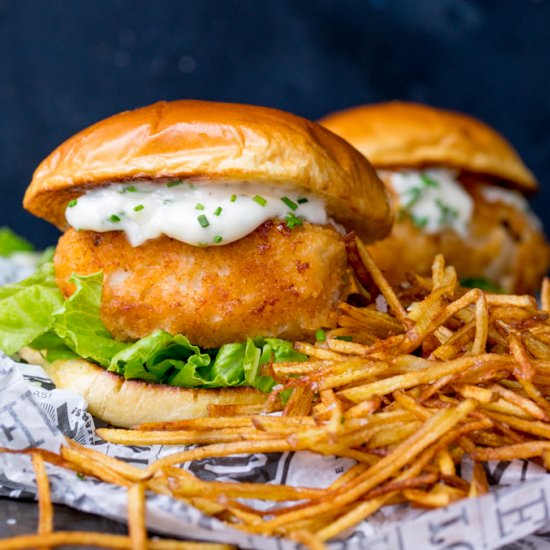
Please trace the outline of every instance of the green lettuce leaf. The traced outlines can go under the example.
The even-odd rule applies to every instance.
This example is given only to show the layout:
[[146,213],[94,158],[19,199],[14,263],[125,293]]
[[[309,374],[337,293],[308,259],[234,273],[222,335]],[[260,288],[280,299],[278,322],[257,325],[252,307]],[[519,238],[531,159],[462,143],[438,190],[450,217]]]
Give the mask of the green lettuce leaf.
[[306,361],[308,356],[295,350],[292,342],[275,338],[266,338],[264,348],[265,350],[267,345],[273,354],[273,362],[293,362]]
[[53,264],[49,263],[42,266],[30,277],[23,281],[0,287],[0,349],[9,355],[16,352],[50,330],[54,323],[53,313],[62,306],[64,299],[56,284],[55,279]]
[[61,308],[54,313],[54,322],[53,327],[56,334],[65,341],[66,345],[79,356],[86,359],[90,359],[104,367],[108,367],[114,355],[126,348],[129,344],[115,340],[106,328],[100,317],[100,308],[102,293],[102,283],[103,275],[102,272],[86,276],[74,275],[68,280],[76,286],[76,291],[64,302]]
[[0,227],[0,257],[8,257],[17,252],[29,252],[34,250],[33,245],[23,238],[17,235],[7,227]]
[[[243,367],[244,378],[251,387],[258,378],[260,374],[261,361],[263,356],[262,349],[257,347],[252,339],[248,339],[244,350]],[[263,364],[268,363],[269,358],[266,359]]]
[[175,386],[210,388],[249,385],[269,392],[274,383],[271,377],[261,376],[259,371],[261,351],[250,338],[246,344],[238,343],[224,345],[218,350],[203,350],[193,345],[182,335],[173,336],[163,331],[157,331],[133,344],[113,357],[109,369],[128,378],[135,378],[155,382],[160,382]]
[[57,335],[54,331],[50,331],[43,334],[27,345],[35,350],[40,351],[49,362],[60,360],[66,360],[77,359],[79,356],[75,353],[66,345],[64,340]]
[[[218,351],[214,358],[209,377],[205,387],[236,386],[245,384],[244,373],[244,357],[246,345],[241,343],[233,343],[222,346]],[[203,376],[207,373],[202,369]]]
[[272,362],[295,361],[303,361],[307,360],[307,356],[294,350],[292,342],[274,338],[266,338],[264,339],[258,339],[255,343],[250,339],[248,340],[245,355],[245,379],[247,384],[263,392],[270,392],[275,384],[275,382],[272,377],[261,373],[263,366]]
[[54,246],[50,246],[45,249],[41,252],[39,257],[37,261],[37,265],[36,267],[38,268],[45,264],[53,261],[56,249],[56,247]]

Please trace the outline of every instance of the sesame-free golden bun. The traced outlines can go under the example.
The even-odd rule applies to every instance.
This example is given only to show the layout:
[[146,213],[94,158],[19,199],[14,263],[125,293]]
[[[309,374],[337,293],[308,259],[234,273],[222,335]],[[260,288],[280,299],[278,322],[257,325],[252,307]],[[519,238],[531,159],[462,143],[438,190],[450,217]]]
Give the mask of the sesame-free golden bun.
[[489,126],[475,118],[459,113],[414,103],[393,101],[385,103],[359,106],[328,115],[318,122],[345,139],[365,155],[376,168],[412,168],[428,166],[441,166],[489,176],[524,191],[533,191],[537,189],[536,179],[507,140]]
[[162,183],[171,178],[201,179],[205,181],[250,182],[286,187],[291,186],[319,196],[325,200],[329,215],[348,229],[355,230],[367,243],[387,235],[392,223],[391,207],[384,187],[367,160],[346,142],[318,124],[279,110],[255,106],[188,100],[169,102],[161,102],[131,111],[126,111],[101,121],[75,135],[56,149],[38,166],[24,199],[24,205],[29,211],[62,229],[66,227],[65,212],[68,202],[90,189],[118,182],[145,180]]
[[25,360],[33,364],[40,364],[57,387],[74,392],[82,396],[88,403],[88,411],[95,417],[115,426],[127,428],[148,422],[167,422],[209,416],[209,406],[228,406],[259,405],[264,403],[269,395],[249,387],[241,387],[210,389],[185,388],[145,382],[140,380],[126,380],[121,376],[83,359],[55,361],[51,364],[44,360],[39,352],[24,347],[20,353]]

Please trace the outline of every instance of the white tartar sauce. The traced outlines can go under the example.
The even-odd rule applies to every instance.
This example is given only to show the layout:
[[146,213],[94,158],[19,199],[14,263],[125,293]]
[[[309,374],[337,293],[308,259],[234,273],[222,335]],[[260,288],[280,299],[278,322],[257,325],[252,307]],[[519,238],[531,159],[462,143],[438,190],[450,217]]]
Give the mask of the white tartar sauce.
[[175,180],[160,184],[137,182],[125,184],[114,184],[90,191],[69,203],[66,210],[66,221],[75,229],[101,232],[124,231],[132,246],[138,246],[148,240],[164,235],[194,246],[215,246],[227,244],[240,239],[251,233],[263,223],[271,219],[283,219],[291,229],[304,221],[321,225],[329,222],[323,202],[320,198],[294,190],[268,185],[259,185],[245,182],[217,183],[186,180]]
[[398,215],[409,215],[414,224],[427,233],[433,234],[449,228],[464,237],[468,234],[468,226],[473,214],[474,206],[473,199],[458,181],[456,171],[443,168],[432,168],[423,170],[404,170],[386,173],[390,180],[390,184],[398,199],[400,211]]

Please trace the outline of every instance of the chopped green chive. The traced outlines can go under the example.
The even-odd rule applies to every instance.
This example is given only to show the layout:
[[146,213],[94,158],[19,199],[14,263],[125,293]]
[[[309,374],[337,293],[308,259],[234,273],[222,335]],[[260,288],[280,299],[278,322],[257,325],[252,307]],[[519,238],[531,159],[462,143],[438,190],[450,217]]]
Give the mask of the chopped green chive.
[[144,205],[143,204],[139,204],[137,205],[132,209],[137,212],[142,210],[144,209]]
[[201,211],[205,209],[204,205],[200,203],[197,203],[195,207],[196,210],[201,210]]
[[350,342],[352,341],[352,336],[347,336],[343,335],[341,336],[337,336],[336,339],[338,340]]
[[232,196],[231,194],[230,202],[235,202],[237,198],[237,196],[238,195],[234,194]]
[[204,228],[208,227],[210,225],[208,220],[206,216],[204,215],[200,215],[197,219],[200,225]]
[[258,204],[263,207],[267,204],[267,200],[264,198],[258,195],[256,195],[253,197],[253,201],[254,201]]
[[137,188],[133,186],[123,186],[119,188],[118,189],[117,191],[122,194],[122,193],[129,192],[137,192]]
[[292,200],[285,196],[281,198],[281,201],[287,205],[287,206],[293,210],[296,210],[298,207],[298,205],[292,201]]
[[218,235],[216,235],[215,237],[214,235],[213,241],[216,245],[217,244],[221,243],[223,239],[222,236]]
[[302,198],[297,199],[298,204],[304,204],[308,202],[309,202],[307,198],[304,197]]
[[80,473],[82,472],[78,472],[77,471],[76,476],[78,479],[83,480],[85,478],[84,474]]
[[452,225],[453,221],[457,219],[459,214],[458,210],[442,202],[441,200],[437,199],[436,204],[440,211],[441,216],[439,222],[443,225]]
[[179,185],[183,183],[181,180],[175,180],[170,182],[169,182],[165,185],[169,188]]
[[286,225],[287,225],[289,229],[293,230],[296,226],[300,226],[303,225],[303,221],[299,218],[295,216],[292,212],[289,212],[285,218]]
[[425,174],[421,173],[423,174],[419,174],[422,181],[426,186],[433,187],[439,187],[439,186],[438,182],[433,179]]
[[72,208],[73,207],[77,205],[77,199],[75,199],[71,200],[68,204],[68,207]]
[[114,214],[108,218],[108,222],[109,221],[113,223],[120,222],[121,220],[121,219],[118,215]]
[[422,229],[426,226],[428,222],[428,218],[426,217],[420,217],[412,215],[411,218],[413,222],[418,228]]
[[221,214],[222,210],[222,208],[221,207],[217,207],[213,213],[215,216],[219,216]]
[[423,192],[420,188],[416,187],[412,187],[403,193],[404,196],[411,197],[402,205],[404,209],[409,209],[419,201],[422,196]]
[[316,339],[319,343],[320,342],[326,341],[326,334],[324,330],[320,329],[318,329],[315,334]]

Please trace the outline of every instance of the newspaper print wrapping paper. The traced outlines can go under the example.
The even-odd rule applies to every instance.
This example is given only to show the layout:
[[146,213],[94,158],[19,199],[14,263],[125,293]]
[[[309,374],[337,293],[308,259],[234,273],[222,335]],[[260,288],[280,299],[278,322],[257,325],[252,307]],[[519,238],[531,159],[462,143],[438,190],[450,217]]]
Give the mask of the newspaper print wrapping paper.
[[[489,466],[490,480],[507,485],[484,497],[459,502],[445,509],[424,512],[414,511],[406,507],[395,507],[383,510],[361,525],[347,540],[332,542],[331,548],[380,550],[390,548],[402,550],[435,549],[485,550],[510,544],[537,531],[550,530],[550,476],[531,463],[519,461],[512,464],[496,463]],[[128,447],[106,443],[95,436],[94,420],[85,410],[86,404],[82,398],[68,391],[56,389],[40,367],[16,363],[4,355],[0,355],[0,446],[20,450],[36,447],[58,451],[66,436],[133,464],[142,467],[162,456],[175,451],[174,447],[152,446]],[[230,457],[188,463],[184,466],[202,479],[220,479],[324,487],[353,464],[350,460],[319,456],[304,452]],[[241,547],[271,550],[288,550],[296,548],[293,542],[265,537],[245,535],[183,503],[162,495],[150,495],[148,499],[147,521],[151,530],[160,534],[237,544]],[[126,518],[126,489],[104,483],[88,477],[81,479],[72,472],[48,464],[53,501],[124,522]],[[29,456],[16,454],[0,454],[0,495],[15,498],[35,497],[36,489]],[[530,537],[507,548],[550,548],[550,539],[541,535]]]
[[[460,501],[444,509],[422,512],[404,506],[383,508],[345,537],[329,545],[336,550],[384,550],[388,548],[402,550],[488,550],[501,547],[509,550],[550,549],[550,478],[544,470],[525,460],[512,463],[492,463],[487,466],[488,479],[493,485],[493,493],[476,499]],[[109,444],[96,437],[94,419],[87,413],[85,400],[74,393],[56,388],[41,367],[17,363],[0,352],[0,447],[21,450],[38,447],[57,452],[67,437],[140,467],[182,448],[172,446],[125,446]],[[202,479],[280,483],[298,486],[326,487],[353,464],[352,460],[301,453],[259,454],[208,459],[185,464],[184,467]],[[152,532],[179,537],[236,544],[241,547],[263,550],[294,550],[298,546],[289,540],[247,535],[181,502],[163,495],[149,495],[147,503],[147,523]],[[104,483],[89,477],[81,479],[72,472],[47,464],[53,500],[83,511],[126,522],[126,489]],[[37,489],[29,455],[0,453],[0,496],[15,498],[35,498]],[[27,261],[20,263],[0,258],[0,285],[28,276],[32,270]],[[462,463],[462,473],[467,478],[469,463]]]

